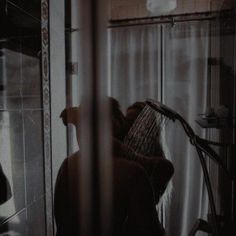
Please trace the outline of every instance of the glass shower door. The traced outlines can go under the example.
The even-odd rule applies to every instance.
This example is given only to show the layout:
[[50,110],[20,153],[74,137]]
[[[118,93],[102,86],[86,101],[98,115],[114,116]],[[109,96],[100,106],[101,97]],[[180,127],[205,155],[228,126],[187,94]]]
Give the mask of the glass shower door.
[[45,212],[44,164],[43,127],[43,115],[41,65],[41,1],[15,1],[1,1],[0,56],[0,154],[1,195],[6,197],[0,202],[0,235],[46,235]]

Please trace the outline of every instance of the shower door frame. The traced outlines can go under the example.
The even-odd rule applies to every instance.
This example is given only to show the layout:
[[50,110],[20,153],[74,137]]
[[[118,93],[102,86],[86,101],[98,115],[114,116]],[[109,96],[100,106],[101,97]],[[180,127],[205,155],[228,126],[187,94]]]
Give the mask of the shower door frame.
[[46,216],[45,214],[46,230],[46,236],[53,236],[54,234],[53,230],[54,226],[53,221],[53,210],[52,212],[53,207],[52,188],[53,188],[52,184],[51,169],[52,168],[51,161],[51,125],[50,118],[51,114],[50,105],[50,98],[49,93],[50,95],[49,66],[49,0],[41,0],[41,60],[42,60],[41,64],[42,86],[43,108],[43,133],[44,155],[44,177],[45,199],[45,208]]

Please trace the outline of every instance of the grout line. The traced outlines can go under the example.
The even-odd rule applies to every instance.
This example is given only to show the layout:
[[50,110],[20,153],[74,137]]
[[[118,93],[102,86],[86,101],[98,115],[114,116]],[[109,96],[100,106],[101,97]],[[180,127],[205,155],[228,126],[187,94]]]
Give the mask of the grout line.
[[5,111],[9,112],[16,111],[43,111],[43,108],[36,108],[30,109],[32,108],[22,109],[1,109],[0,107],[0,112],[5,112]]
[[39,23],[41,23],[41,20],[30,14],[25,10],[22,8],[18,6],[14,3],[9,0],[7,0],[7,4],[9,4],[17,9],[23,13],[27,15],[35,20]]
[[[24,170],[24,193],[25,195],[24,200],[25,208],[27,205],[27,190],[26,167],[26,150],[25,131],[25,118],[23,102],[24,103],[22,96],[21,97],[21,107],[22,117],[21,115],[22,123],[22,134],[23,150],[23,154],[24,164],[23,162]],[[21,53],[20,56],[20,92],[22,95],[23,81],[23,67],[22,69],[23,63],[23,58]],[[28,218],[27,208],[26,211],[26,218]],[[21,48],[20,49],[22,52],[22,44],[20,44]]]
[[20,214],[27,209],[25,207],[20,210],[16,212],[12,215],[4,220],[0,223],[0,227],[16,216]]

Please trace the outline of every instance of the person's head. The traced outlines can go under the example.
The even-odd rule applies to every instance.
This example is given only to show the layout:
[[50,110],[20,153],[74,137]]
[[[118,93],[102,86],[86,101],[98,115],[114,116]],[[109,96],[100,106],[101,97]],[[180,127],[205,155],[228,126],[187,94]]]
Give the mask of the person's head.
[[112,135],[116,138],[120,140],[122,140],[125,134],[125,129],[124,131],[125,123],[125,117],[121,110],[119,102],[115,99],[111,97],[108,97],[109,106],[110,110],[110,114],[112,127]]
[[[115,99],[111,97],[108,97],[108,104],[110,112],[111,122],[112,135],[116,138],[120,140],[123,138],[124,134],[125,118],[120,108],[119,102]],[[62,119],[64,125],[72,124],[76,127],[77,135],[77,140],[79,143],[79,134],[80,116],[81,111],[80,106],[76,107],[71,107],[67,108],[62,111],[60,116]]]

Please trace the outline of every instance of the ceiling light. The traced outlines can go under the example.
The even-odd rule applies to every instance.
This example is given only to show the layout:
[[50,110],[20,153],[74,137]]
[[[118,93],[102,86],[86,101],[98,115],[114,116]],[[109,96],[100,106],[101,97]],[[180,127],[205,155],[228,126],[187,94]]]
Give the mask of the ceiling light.
[[177,0],[147,0],[146,4],[147,10],[154,14],[160,14],[167,13],[174,10],[176,8],[177,4]]

